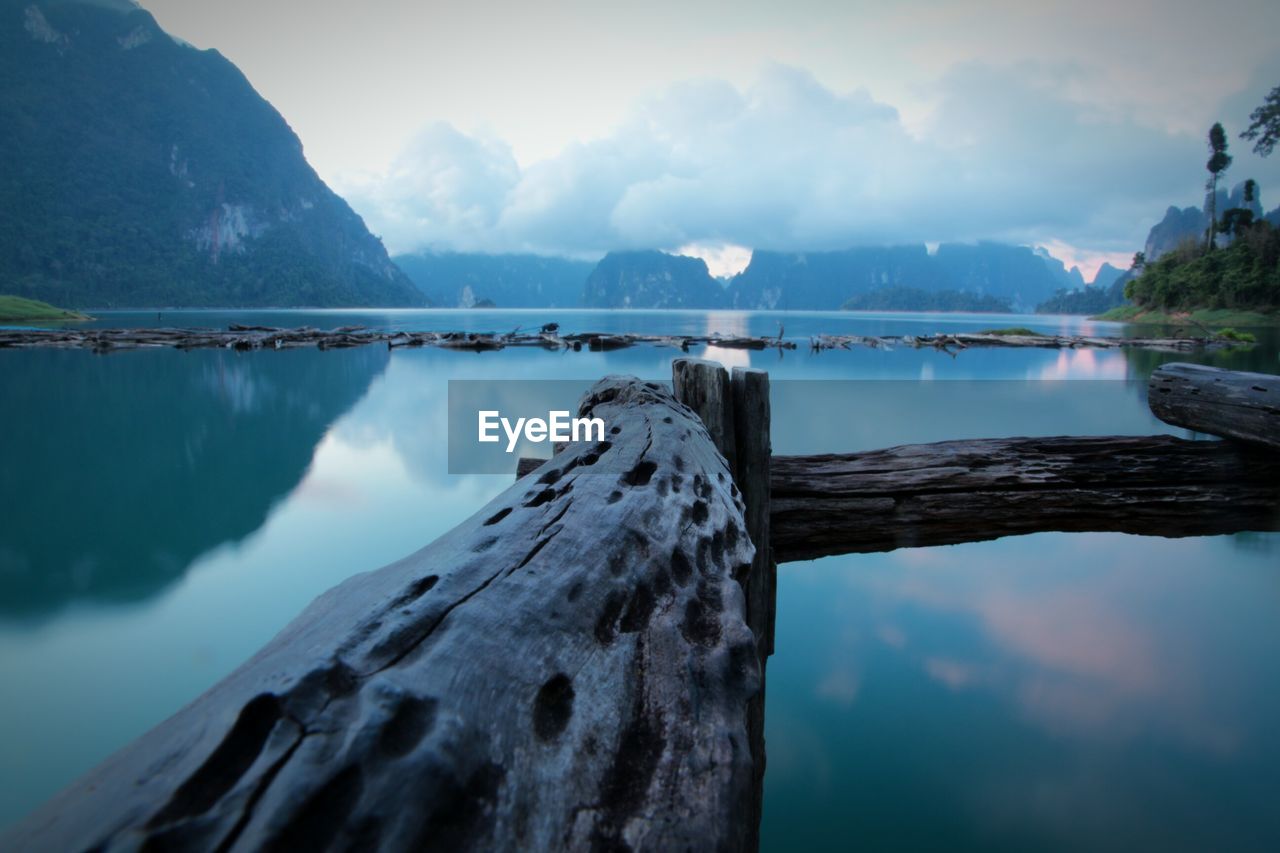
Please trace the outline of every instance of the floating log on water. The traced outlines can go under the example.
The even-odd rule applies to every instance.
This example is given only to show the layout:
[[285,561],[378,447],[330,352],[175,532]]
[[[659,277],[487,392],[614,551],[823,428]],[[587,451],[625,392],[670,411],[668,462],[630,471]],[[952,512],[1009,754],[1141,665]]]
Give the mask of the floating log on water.
[[[693,346],[754,350],[795,350],[797,343],[778,337],[580,333],[561,335],[556,331],[493,333],[375,331],[354,325],[328,331],[308,327],[293,329],[233,324],[226,329],[0,329],[0,348],[58,347],[91,349],[98,352],[154,347],[174,347],[182,349],[227,348],[242,350],[279,349],[312,346],[326,350],[383,343],[389,348],[430,346],[481,352],[513,347],[608,351],[643,345],[674,347],[686,352]],[[930,347],[949,353],[974,347],[1088,348],[1131,348],[1178,352],[1250,346],[1239,342],[1209,338],[1164,339],[1067,336],[968,334],[917,336],[818,335],[811,339],[811,351],[860,347],[889,350],[897,346]]]
[[1185,352],[1222,349],[1245,346],[1249,344],[1223,338],[1113,338],[1096,336],[1032,335],[980,333],[940,333],[932,335],[912,336],[817,335],[811,338],[811,350],[815,352],[830,349],[850,349],[861,346],[876,349],[891,349],[895,346],[907,346],[915,348],[931,347],[949,353],[974,347],[1009,347],[1058,349],[1069,348],[1124,348],[1171,352]]
[[1194,536],[1280,529],[1280,455],[1215,441],[1189,441],[1169,436],[1133,436],[988,439],[905,446],[864,453],[809,456],[774,456],[771,477],[771,543],[779,563],[838,554],[891,551],[898,548],[955,544],[1044,531],[1109,531],[1170,537]]
[[751,847],[758,805],[747,718],[760,687],[758,653],[737,579],[756,557],[732,474],[699,419],[660,385],[615,378],[594,385],[579,414],[602,417],[613,427],[606,441],[572,444],[434,544],[388,567],[349,579],[321,597],[250,661],[183,710],[100,765],[0,839],[3,849],[365,850],[470,849],[743,849]]
[[1148,402],[1153,413],[1165,422],[1196,431],[1254,444],[1280,451],[1280,376],[1227,370],[1195,364],[1173,363],[1161,366],[1151,375],[1148,388]]

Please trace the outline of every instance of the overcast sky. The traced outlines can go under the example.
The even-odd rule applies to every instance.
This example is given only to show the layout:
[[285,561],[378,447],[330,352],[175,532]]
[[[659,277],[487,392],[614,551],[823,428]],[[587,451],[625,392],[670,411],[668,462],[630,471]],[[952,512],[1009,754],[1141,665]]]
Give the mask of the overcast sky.
[[396,252],[423,247],[595,255],[615,247],[695,248],[711,257],[746,258],[733,248],[820,249],[866,244],[994,239],[1042,245],[1091,269],[1104,257],[1126,261],[1169,204],[1198,204],[1203,196],[1205,133],[1215,119],[1225,123],[1236,159],[1227,184],[1255,176],[1269,208],[1280,204],[1280,154],[1262,162],[1236,136],[1263,95],[1280,81],[1280,4],[1274,0],[1005,2],[675,2],[494,2],[154,0],[144,3],[166,30],[200,47],[215,47],[239,66],[300,135],[310,162]]

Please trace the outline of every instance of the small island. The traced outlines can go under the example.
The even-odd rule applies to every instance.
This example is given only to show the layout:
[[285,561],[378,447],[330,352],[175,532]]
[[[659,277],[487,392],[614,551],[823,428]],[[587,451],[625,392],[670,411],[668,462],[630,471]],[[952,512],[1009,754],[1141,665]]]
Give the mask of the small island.
[[59,308],[41,301],[14,296],[0,295],[0,323],[66,321],[83,321],[93,319],[87,315],[73,311]]

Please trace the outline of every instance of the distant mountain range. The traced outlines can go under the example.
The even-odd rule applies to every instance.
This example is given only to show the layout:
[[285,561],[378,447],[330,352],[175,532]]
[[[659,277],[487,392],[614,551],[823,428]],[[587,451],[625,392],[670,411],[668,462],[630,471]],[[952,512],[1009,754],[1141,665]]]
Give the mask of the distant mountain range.
[[527,255],[428,253],[398,255],[394,259],[434,306],[471,308],[482,303],[504,308],[535,307],[751,309],[772,310],[832,310],[867,306],[865,310],[947,310],[1028,311],[1058,290],[1084,288],[1084,278],[1076,267],[1068,268],[1045,250],[995,243],[944,244],[931,254],[925,246],[871,247],[825,252],[795,253],[755,251],[746,269],[729,279],[715,279],[701,259],[654,250],[611,252],[597,263]]
[[755,251],[746,269],[723,284],[710,276],[704,262],[653,252],[610,253],[588,279],[583,304],[595,307],[683,307],[770,310],[836,310],[857,297],[897,289],[900,297],[910,290],[926,293],[953,292],[993,298],[993,303],[1026,312],[1064,286],[1084,285],[1079,269],[1066,270],[1062,263],[1041,250],[996,243],[944,244],[931,253],[924,245],[856,248],[842,251],[794,253]]
[[478,254],[421,252],[396,256],[392,259],[432,304],[441,307],[471,308],[489,301],[502,308],[537,307],[578,307],[582,305],[584,284],[597,265],[593,262],[524,254]]
[[148,13],[127,0],[0,0],[0,211],[0,291],[67,306],[92,307],[167,306],[416,306],[427,302],[346,203],[328,189],[305,160],[299,138],[231,63],[214,50],[202,51],[168,36]]

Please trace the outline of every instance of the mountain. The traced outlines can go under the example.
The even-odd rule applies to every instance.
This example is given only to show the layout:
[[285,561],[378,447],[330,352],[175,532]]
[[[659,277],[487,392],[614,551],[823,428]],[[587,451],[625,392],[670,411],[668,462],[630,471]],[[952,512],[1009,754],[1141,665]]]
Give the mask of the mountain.
[[1004,244],[983,242],[975,244],[943,244],[931,255],[925,246],[867,247],[829,252],[798,253],[754,252],[748,267],[733,280],[730,290],[732,307],[748,309],[783,309],[834,310],[854,297],[886,288],[903,287],[930,292],[959,291],[980,296],[990,296],[1008,303],[1016,310],[1026,311],[1065,285],[1084,285],[1078,269],[1067,271],[1062,263],[1041,250]]
[[1082,274],[1078,267],[1074,266],[1068,270],[1062,261],[1052,256],[1048,250],[1042,247],[1033,250],[1034,254],[1041,259],[1050,273],[1054,277],[1061,287],[1068,289],[1076,289],[1084,286],[1085,282]]
[[1045,264],[1045,256],[1028,247],[988,242],[974,244],[941,244],[935,254],[935,262],[939,268],[945,288],[991,295],[1008,300],[1016,311],[1028,311],[1052,294],[1064,281],[1084,283],[1077,268],[1072,276]]
[[[1107,285],[1096,284],[1074,290],[1059,290],[1054,296],[1037,306],[1036,313],[1045,314],[1068,314],[1092,316],[1103,313],[1118,306],[1126,304],[1125,286],[1132,276],[1129,272],[1115,271],[1119,274]],[[1102,277],[1095,277],[1095,282]]]
[[577,307],[581,304],[584,285],[596,264],[563,258],[516,254],[497,255],[423,252],[396,256],[392,259],[432,304],[447,307],[472,307],[485,299],[502,308],[531,307]]
[[1117,279],[1124,275],[1125,271],[1118,268],[1105,261],[1098,269],[1090,286],[1106,288],[1111,286]]
[[899,311],[1008,313],[1012,308],[1007,301],[993,296],[968,293],[952,290],[926,291],[910,287],[894,286],[879,289],[852,297],[841,306],[842,310],[859,311]]
[[[1171,205],[1167,210],[1163,219],[1151,228],[1144,247],[1145,262],[1152,263],[1175,248],[1186,239],[1204,240],[1208,226],[1208,216],[1202,208],[1194,206],[1180,209]],[[1216,201],[1217,218],[1221,220],[1223,212],[1233,208],[1251,209],[1258,220],[1264,218],[1261,196],[1261,188],[1256,188],[1254,201],[1248,205],[1244,201],[1244,181],[1236,184],[1230,191],[1218,190]],[[1280,208],[1264,217],[1275,224],[1280,224]],[[1219,243],[1224,243],[1226,237],[1218,236]],[[1206,205],[1210,198],[1207,192],[1204,200]]]
[[426,301],[346,203],[329,189],[306,162],[299,138],[232,63],[213,50],[199,50],[167,35],[148,13],[127,0],[0,0],[0,172],[0,291],[72,306],[261,306],[420,305]]
[[657,250],[610,252],[596,266],[587,278],[583,292],[583,306],[598,308],[712,308],[724,306],[727,302],[726,291],[710,274],[703,259],[668,254]]
[[828,252],[790,253],[755,250],[747,267],[731,281],[730,301],[733,308],[765,310],[836,310],[854,295],[885,287],[904,285],[930,290],[938,288],[932,262],[925,246],[867,247]]

